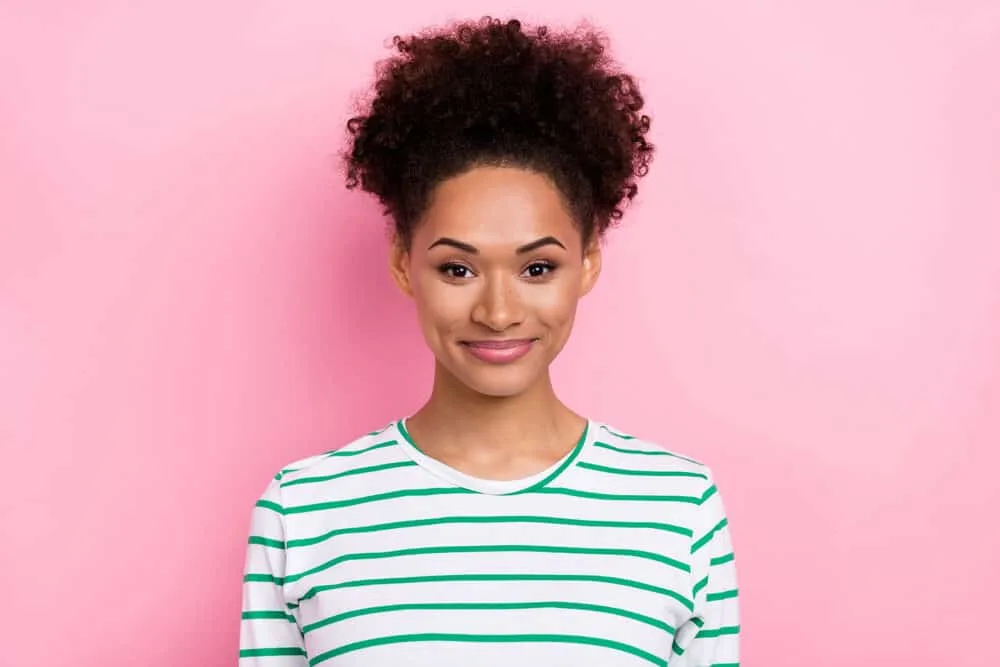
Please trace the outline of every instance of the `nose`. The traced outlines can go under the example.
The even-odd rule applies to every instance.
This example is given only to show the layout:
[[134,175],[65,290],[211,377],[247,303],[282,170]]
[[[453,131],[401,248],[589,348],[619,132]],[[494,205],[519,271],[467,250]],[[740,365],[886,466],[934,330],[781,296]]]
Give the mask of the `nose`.
[[516,287],[508,277],[496,275],[489,277],[482,282],[482,288],[472,313],[473,321],[486,327],[495,332],[502,332],[522,322],[524,317],[523,306]]

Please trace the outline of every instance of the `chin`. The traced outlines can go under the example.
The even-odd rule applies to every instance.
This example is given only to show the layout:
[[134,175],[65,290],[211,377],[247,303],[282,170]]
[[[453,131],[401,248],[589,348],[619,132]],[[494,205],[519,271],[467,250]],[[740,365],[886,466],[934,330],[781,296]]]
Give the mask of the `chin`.
[[509,398],[523,394],[532,386],[533,382],[519,378],[494,378],[477,377],[473,378],[461,378],[462,383],[471,390],[484,396],[496,398]]
[[476,369],[461,369],[466,372],[453,373],[456,379],[464,386],[480,395],[497,398],[507,398],[517,396],[526,392],[538,382],[539,378],[538,373],[526,372],[530,369],[517,367],[513,365],[508,367],[500,367]]

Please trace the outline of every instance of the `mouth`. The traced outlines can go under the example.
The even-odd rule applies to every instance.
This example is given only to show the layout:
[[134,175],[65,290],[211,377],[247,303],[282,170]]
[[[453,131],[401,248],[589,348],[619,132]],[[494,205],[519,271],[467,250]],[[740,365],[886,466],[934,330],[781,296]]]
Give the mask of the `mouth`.
[[509,339],[501,340],[491,339],[475,341],[462,341],[461,345],[475,358],[481,361],[492,364],[502,364],[511,363],[525,356],[533,347],[537,339],[526,338],[524,339]]

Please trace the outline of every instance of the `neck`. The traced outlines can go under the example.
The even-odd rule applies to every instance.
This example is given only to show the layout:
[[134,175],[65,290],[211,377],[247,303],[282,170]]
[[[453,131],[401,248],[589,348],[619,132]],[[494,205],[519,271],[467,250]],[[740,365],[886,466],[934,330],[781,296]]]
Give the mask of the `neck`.
[[443,449],[460,445],[468,454],[470,449],[486,451],[515,453],[522,450],[537,450],[539,445],[565,442],[567,433],[578,434],[585,420],[560,401],[555,393],[548,373],[526,391],[515,396],[503,397],[486,396],[468,388],[440,367],[436,367],[433,389],[429,400],[407,422],[411,432],[417,431],[428,441]]

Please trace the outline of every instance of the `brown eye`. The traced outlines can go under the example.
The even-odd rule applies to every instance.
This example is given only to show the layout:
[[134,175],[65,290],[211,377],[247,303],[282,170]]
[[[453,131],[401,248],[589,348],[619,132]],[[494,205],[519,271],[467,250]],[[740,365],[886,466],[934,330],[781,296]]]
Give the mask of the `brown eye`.
[[456,279],[463,279],[471,277],[472,273],[469,268],[459,264],[455,264],[445,264],[438,268],[439,272],[449,278]]
[[544,277],[553,270],[556,268],[553,264],[546,262],[535,262],[528,266],[525,271],[526,276],[530,278],[540,278]]

